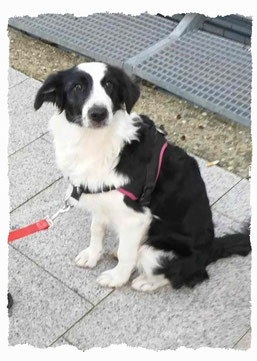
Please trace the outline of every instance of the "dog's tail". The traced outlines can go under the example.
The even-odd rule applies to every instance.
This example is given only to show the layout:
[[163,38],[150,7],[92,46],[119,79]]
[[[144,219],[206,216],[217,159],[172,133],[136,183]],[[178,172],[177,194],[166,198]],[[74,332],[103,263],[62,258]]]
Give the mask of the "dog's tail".
[[248,223],[244,228],[241,233],[231,234],[226,235],[222,237],[214,238],[212,249],[210,254],[209,263],[215,262],[219,259],[228,257],[234,255],[238,255],[245,256],[249,254],[251,250],[250,237],[250,223]]

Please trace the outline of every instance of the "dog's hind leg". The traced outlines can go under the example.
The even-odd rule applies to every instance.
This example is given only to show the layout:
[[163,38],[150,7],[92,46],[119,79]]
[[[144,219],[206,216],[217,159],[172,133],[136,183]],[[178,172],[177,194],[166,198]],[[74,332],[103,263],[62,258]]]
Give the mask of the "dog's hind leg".
[[141,274],[132,281],[132,288],[138,291],[153,291],[170,283],[169,282],[163,275],[152,275],[151,277],[147,277],[143,274]]
[[[139,276],[132,281],[132,288],[133,288],[139,291],[152,291],[169,284],[169,280],[162,274],[157,275],[154,273],[156,268],[159,267],[159,261],[163,256],[164,252],[156,249],[150,246],[142,245],[139,250],[138,254],[137,267],[139,272]],[[165,256],[170,257],[173,255],[170,253]]]

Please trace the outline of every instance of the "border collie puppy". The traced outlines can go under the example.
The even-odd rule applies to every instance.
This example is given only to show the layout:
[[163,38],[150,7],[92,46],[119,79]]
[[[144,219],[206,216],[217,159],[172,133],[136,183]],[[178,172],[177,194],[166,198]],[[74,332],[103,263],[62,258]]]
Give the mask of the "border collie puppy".
[[91,211],[92,217],[90,246],[79,253],[75,260],[78,267],[95,267],[101,256],[106,229],[109,225],[116,231],[119,241],[117,254],[118,262],[115,267],[102,273],[97,280],[102,286],[119,287],[127,283],[133,270],[137,268],[139,274],[132,282],[132,287],[137,290],[146,291],[154,290],[169,283],[176,289],[184,285],[192,287],[209,277],[205,267],[218,259],[235,254],[246,256],[251,250],[249,232],[215,238],[211,211],[204,182],[201,177],[197,162],[180,148],[167,142],[162,134],[157,131],[153,121],[146,116],[130,113],[140,94],[139,89],[121,69],[101,63],[94,62],[81,64],[70,69],[50,74],[37,93],[34,106],[37,111],[45,101],[56,105],[57,111],[50,121],[50,129],[53,134],[57,165],[71,184],[70,191],[78,201],[77,206]]

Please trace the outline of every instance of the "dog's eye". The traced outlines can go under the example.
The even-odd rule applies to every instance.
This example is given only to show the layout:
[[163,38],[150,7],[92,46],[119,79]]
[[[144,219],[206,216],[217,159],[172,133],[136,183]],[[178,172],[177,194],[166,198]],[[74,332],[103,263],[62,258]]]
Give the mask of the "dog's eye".
[[113,87],[113,84],[109,81],[107,81],[104,86],[106,90],[111,91]]
[[79,84],[75,84],[73,88],[74,91],[81,91],[82,89],[82,85],[78,83]]

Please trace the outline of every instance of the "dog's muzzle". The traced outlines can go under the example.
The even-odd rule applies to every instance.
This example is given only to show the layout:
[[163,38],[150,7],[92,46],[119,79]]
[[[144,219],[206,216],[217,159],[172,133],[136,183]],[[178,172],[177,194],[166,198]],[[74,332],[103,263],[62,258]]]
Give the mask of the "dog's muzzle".
[[88,118],[93,126],[96,127],[103,126],[108,117],[108,111],[106,107],[102,106],[94,106],[88,110]]

